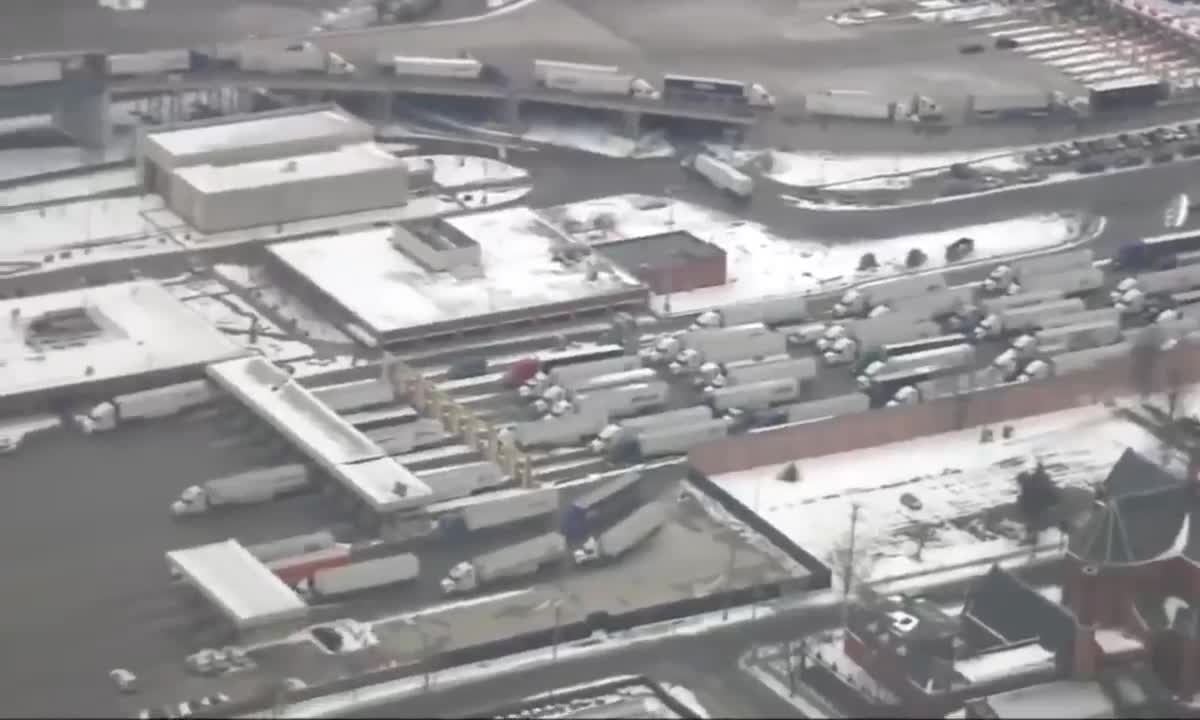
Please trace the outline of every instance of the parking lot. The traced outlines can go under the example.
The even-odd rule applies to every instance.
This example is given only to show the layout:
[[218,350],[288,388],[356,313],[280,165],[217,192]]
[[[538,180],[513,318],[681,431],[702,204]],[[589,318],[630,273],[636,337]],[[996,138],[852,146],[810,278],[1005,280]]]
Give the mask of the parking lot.
[[1035,167],[1072,169],[1083,174],[1099,173],[1112,168],[1128,168],[1151,164],[1167,163],[1183,158],[1200,157],[1200,123],[1183,123],[1176,125],[1135,132],[1121,133],[1108,137],[1074,141],[1036,149],[1026,154],[1024,158]]

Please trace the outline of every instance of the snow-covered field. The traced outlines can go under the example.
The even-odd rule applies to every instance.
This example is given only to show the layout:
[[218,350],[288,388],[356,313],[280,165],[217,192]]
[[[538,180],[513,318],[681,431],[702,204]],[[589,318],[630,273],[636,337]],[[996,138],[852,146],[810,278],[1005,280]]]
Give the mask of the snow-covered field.
[[886,189],[898,190],[910,187],[916,175],[944,170],[955,164],[969,164],[981,172],[1013,172],[1027,170],[1029,166],[1018,151],[1000,150],[986,150],[973,152],[894,154],[881,155],[858,154],[810,153],[771,151],[772,165],[766,175],[779,183],[797,187],[829,187],[834,190],[857,191]]
[[102,151],[87,150],[76,147],[62,147],[0,150],[0,180],[9,180],[39,174],[80,168],[100,163],[127,160],[131,157],[132,144],[127,136],[118,136],[113,145]]
[[433,167],[433,181],[440,186],[447,189],[470,186],[499,183],[523,179],[529,176],[527,171],[497,159],[476,156],[460,155],[430,155],[405,157],[410,168]]
[[[1014,437],[981,444],[979,428],[799,461],[800,482],[792,484],[776,480],[782,463],[714,476],[713,482],[816,557],[826,560],[842,549],[849,532],[853,505],[859,508],[856,543],[866,550],[861,571],[867,580],[880,581],[1030,552],[1029,545],[1021,545],[1022,531],[1016,524],[986,529],[978,518],[989,510],[1016,502],[1016,475],[1040,459],[1058,486],[1086,488],[1102,480],[1126,447],[1182,470],[1181,460],[1141,427],[1114,417],[1108,409],[1099,405],[1014,421]],[[916,560],[916,541],[902,532],[918,526],[931,527],[934,531]],[[1043,547],[1053,548],[1062,540],[1055,531],[1042,534]],[[901,501],[906,494],[915,497],[919,505]]]
[[132,168],[118,168],[107,170],[101,170],[82,176],[30,183],[0,190],[0,207],[7,207],[80,198],[99,193],[121,190],[132,190],[137,184],[136,171]]
[[[924,270],[943,266],[945,247],[964,235],[975,239],[974,261],[1043,250],[1078,240],[1086,225],[1082,217],[1067,215],[1037,215],[919,235],[865,240],[828,246],[815,238],[784,239],[770,233],[763,227],[712,209],[681,201],[626,195],[587,201],[551,209],[544,214],[569,225],[573,221],[583,228],[576,236],[593,243],[657,234],[674,229],[687,231],[726,250],[729,282],[722,286],[675,293],[670,297],[673,312],[695,312],[737,301],[771,295],[829,291],[902,272],[907,253],[914,248],[922,249],[929,258]],[[880,268],[865,274],[857,271],[859,260],[867,251],[875,254]],[[594,229],[599,216],[612,220],[611,230]]]

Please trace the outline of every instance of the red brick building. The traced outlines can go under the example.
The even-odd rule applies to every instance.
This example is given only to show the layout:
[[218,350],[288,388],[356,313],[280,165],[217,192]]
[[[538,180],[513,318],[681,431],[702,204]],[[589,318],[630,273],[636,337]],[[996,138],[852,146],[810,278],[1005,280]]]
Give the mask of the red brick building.
[[[1196,612],[1200,604],[1200,496],[1195,483],[1180,480],[1132,450],[1127,450],[1104,482],[1101,494],[1085,524],[1071,536],[1063,585],[1063,601],[1092,633],[1093,641],[1080,643],[1080,666],[1096,668],[1108,663],[1146,656],[1166,686],[1181,696],[1190,696],[1200,689],[1200,635]],[[1195,468],[1189,469],[1188,478],[1196,478]]]

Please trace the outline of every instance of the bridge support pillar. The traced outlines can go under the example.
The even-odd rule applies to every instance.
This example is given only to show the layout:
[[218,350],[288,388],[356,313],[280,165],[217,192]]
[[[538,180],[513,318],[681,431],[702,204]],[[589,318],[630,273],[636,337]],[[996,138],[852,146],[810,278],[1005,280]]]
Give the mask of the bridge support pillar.
[[382,125],[390,123],[394,116],[394,96],[390,91],[373,96],[372,101],[372,118],[377,124]]
[[103,148],[109,144],[112,138],[111,109],[111,98],[108,88],[102,79],[89,77],[65,78],[62,84],[63,95],[55,112],[55,123],[57,127],[75,140],[82,147],[93,149]]
[[621,121],[620,132],[626,137],[636,139],[641,136],[642,113],[636,111],[623,111],[621,114]]
[[507,97],[499,100],[499,110],[502,121],[510,131],[517,132],[522,131],[521,122],[521,103],[519,99],[515,97]]

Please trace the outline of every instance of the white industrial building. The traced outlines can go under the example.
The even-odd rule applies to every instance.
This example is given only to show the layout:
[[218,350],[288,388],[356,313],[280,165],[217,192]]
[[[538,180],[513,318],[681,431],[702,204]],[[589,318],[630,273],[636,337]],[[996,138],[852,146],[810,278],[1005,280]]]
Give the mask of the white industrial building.
[[202,232],[216,232],[403,205],[408,195],[409,184],[407,164],[373,143],[374,128],[331,104],[189,122],[139,131],[136,159],[143,189],[162,195],[168,208]]

